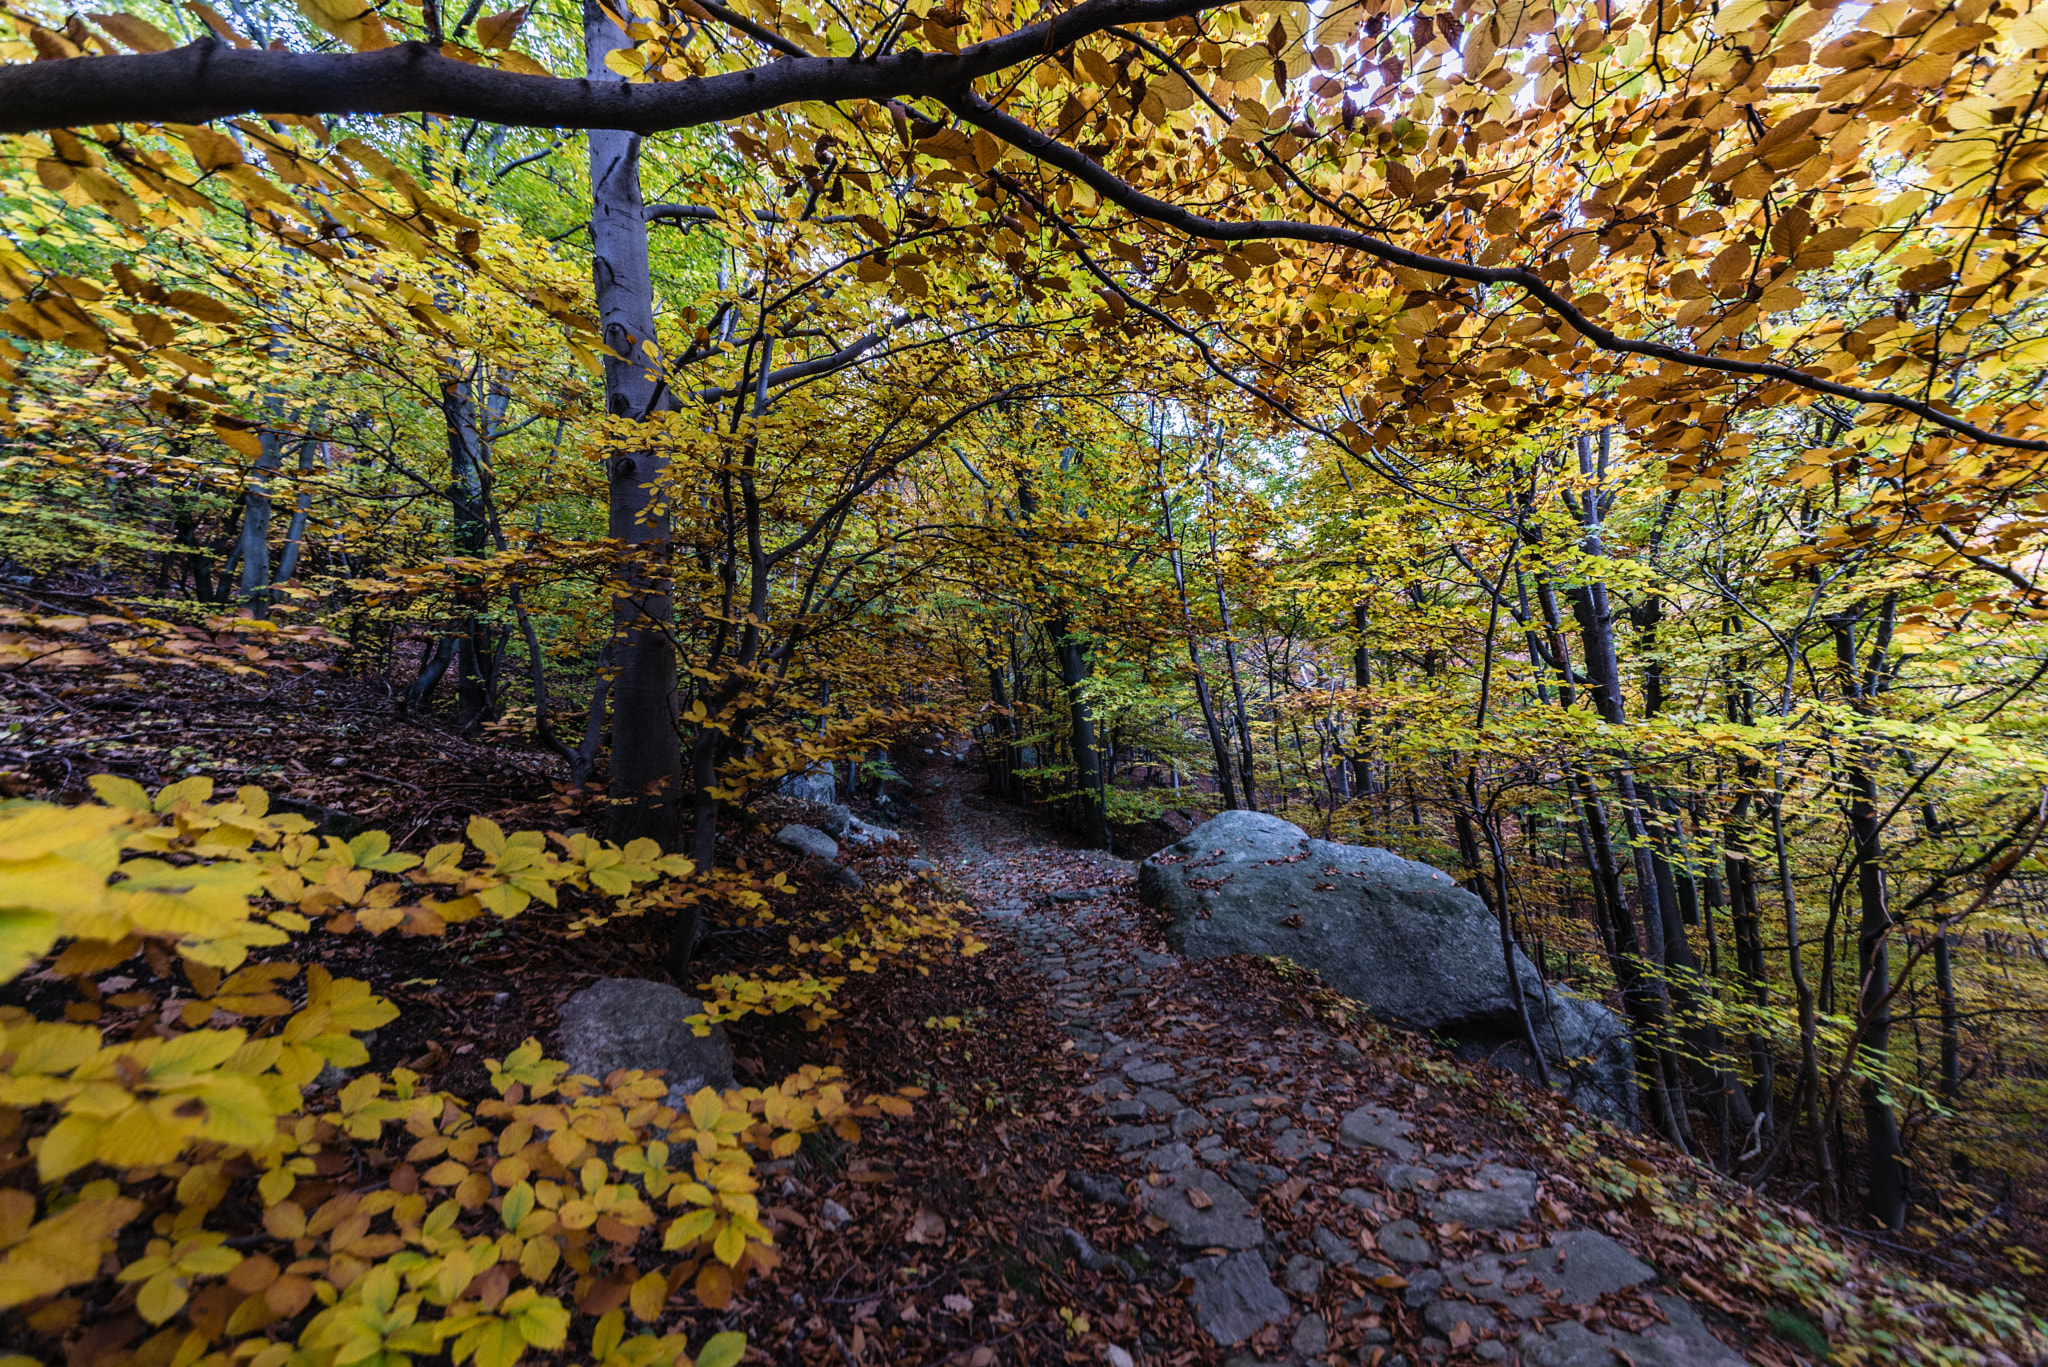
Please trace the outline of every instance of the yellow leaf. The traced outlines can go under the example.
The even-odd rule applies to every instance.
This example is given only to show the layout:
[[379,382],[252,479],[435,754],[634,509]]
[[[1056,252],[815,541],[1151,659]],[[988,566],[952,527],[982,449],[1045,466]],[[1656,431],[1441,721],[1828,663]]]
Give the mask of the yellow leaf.
[[61,1118],[44,1138],[38,1154],[38,1175],[44,1183],[53,1183],[92,1161],[107,1123],[99,1118],[74,1113]]
[[88,778],[89,785],[101,802],[113,807],[142,812],[150,812],[150,804],[146,791],[135,781],[110,774],[97,774]]
[[631,1290],[629,1300],[634,1314],[642,1323],[651,1323],[658,1319],[667,1298],[667,1279],[659,1272],[649,1272],[636,1281]]
[[732,1223],[726,1223],[713,1240],[713,1254],[721,1262],[729,1266],[737,1263],[745,1248],[746,1236]]
[[259,459],[264,452],[260,437],[253,431],[230,427],[216,421],[210,425],[216,436],[224,443],[239,453],[252,459]]
[[[59,933],[59,917],[45,911],[0,909],[0,981],[10,980],[31,964],[40,959],[54,947]],[[0,866],[0,877],[9,871],[5,866]],[[80,866],[68,865],[75,870]]]
[[173,1272],[167,1270],[150,1277],[143,1285],[136,1299],[136,1308],[151,1324],[162,1324],[182,1309],[188,1298],[186,1283]]

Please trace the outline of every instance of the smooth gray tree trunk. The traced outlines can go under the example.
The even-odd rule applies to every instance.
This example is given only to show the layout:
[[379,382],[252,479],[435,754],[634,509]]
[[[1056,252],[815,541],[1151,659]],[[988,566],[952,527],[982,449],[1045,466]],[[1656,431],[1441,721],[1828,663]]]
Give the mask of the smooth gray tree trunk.
[[[667,461],[642,445],[616,442],[608,457],[609,536],[634,549],[620,571],[624,589],[614,600],[610,837],[617,841],[649,836],[673,848],[682,798],[675,653],[669,630],[673,615],[668,567],[670,520],[655,500]],[[615,419],[637,423],[672,407],[655,338],[654,301],[639,171],[640,138],[622,130],[589,131],[594,288],[607,355],[604,359],[606,409]],[[585,0],[584,21],[587,68],[591,81],[621,81],[604,63],[609,52],[631,48],[631,41],[593,0]]]

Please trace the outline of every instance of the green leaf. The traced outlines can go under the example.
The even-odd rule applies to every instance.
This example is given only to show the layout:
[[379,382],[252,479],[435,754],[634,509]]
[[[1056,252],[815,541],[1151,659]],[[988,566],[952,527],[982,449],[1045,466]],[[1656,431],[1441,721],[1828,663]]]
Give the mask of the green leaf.
[[747,1340],[745,1333],[735,1331],[727,1331],[715,1335],[704,1344],[696,1358],[696,1367],[732,1367],[740,1361],[745,1351]]

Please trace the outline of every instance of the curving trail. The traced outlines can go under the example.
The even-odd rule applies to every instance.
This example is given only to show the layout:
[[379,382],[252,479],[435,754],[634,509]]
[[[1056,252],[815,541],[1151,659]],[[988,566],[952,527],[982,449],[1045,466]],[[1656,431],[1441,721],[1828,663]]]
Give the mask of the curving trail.
[[[1164,950],[1156,925],[1136,900],[1135,864],[1058,847],[1033,834],[1025,814],[975,790],[981,776],[964,768],[928,791],[919,833],[939,878],[979,907],[998,953],[1042,980],[1048,1016],[1090,1066],[1085,1108],[1072,1127],[1094,1167],[1064,1176],[1086,1214],[1064,1235],[1079,1263],[1184,1299],[1209,1346],[1199,1360],[1237,1364],[1354,1362],[1366,1367],[1472,1360],[1546,1367],[1738,1367],[1747,1360],[1718,1340],[1691,1303],[1663,1288],[1655,1270],[1606,1233],[1561,1222],[1542,1173],[1473,1138],[1443,1091],[1416,1084],[1410,1058],[1372,1056],[1278,1003],[1283,993],[1269,971],[1228,960],[1191,964]],[[1142,1360],[1152,1347],[1143,1334],[1125,1350]]]

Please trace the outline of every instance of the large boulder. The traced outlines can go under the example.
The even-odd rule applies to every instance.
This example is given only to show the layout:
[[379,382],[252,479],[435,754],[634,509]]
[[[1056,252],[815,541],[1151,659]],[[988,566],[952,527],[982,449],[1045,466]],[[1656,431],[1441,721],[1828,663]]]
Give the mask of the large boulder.
[[831,767],[822,765],[785,777],[779,787],[785,795],[801,800],[822,804],[834,803],[837,794],[836,777]]
[[[1387,1020],[1445,1036],[1464,1058],[1484,1058],[1523,1073],[1534,1070],[1512,1002],[1496,921],[1477,898],[1436,869],[1380,850],[1312,839],[1299,827],[1270,815],[1232,810],[1209,821],[1139,865],[1139,898],[1173,915],[1167,941],[1187,958],[1208,958],[1243,953],[1284,957],[1316,970],[1326,981]],[[1621,1018],[1597,1004],[1543,984],[1533,966],[1517,950],[1515,960],[1530,1014],[1554,1080],[1584,1110],[1633,1125],[1636,1111],[1633,1053]]]
[[670,1085],[668,1104],[679,1106],[687,1097],[707,1086],[721,1091],[734,1085],[731,1049],[723,1026],[712,1025],[708,1036],[698,1036],[688,1018],[703,1011],[702,1002],[671,985],[645,980],[617,978],[601,980],[571,997],[562,1007],[556,1038],[559,1055],[573,1071],[602,1080],[615,1069],[659,1071]]

